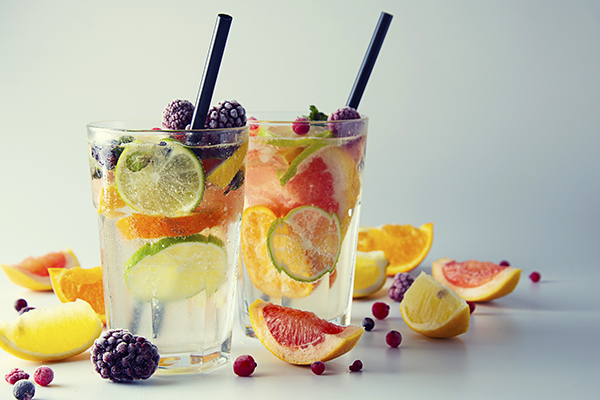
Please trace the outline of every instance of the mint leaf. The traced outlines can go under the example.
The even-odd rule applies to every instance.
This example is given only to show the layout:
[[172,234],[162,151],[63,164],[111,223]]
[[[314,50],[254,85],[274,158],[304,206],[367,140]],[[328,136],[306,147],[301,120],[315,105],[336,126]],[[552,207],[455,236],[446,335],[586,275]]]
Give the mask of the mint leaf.
[[325,114],[319,111],[316,106],[312,105],[310,105],[310,113],[308,116],[304,116],[310,121],[327,121],[328,116]]

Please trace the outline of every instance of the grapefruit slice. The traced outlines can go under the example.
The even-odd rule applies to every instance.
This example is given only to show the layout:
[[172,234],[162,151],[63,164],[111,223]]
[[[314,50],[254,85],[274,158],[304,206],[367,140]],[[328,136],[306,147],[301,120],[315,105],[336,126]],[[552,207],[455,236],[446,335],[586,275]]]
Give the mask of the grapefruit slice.
[[71,249],[67,249],[57,252],[49,253],[43,256],[35,257],[28,257],[19,264],[11,265],[0,265],[7,276],[13,283],[26,288],[37,291],[48,291],[52,290],[51,280],[48,270],[50,268],[71,268],[80,266],[78,261]]
[[514,290],[520,280],[521,269],[508,266],[502,266],[489,262],[483,262],[475,260],[460,262],[447,258],[442,258],[432,264],[432,275],[442,284],[456,291],[460,297],[468,301],[483,302],[506,296]]
[[364,328],[350,325],[345,327],[336,325],[318,317],[314,313],[278,305],[258,299],[249,308],[249,314],[253,329],[262,344],[276,357],[288,363],[302,365],[309,365],[316,361],[329,361],[349,352],[357,343],[364,332]]

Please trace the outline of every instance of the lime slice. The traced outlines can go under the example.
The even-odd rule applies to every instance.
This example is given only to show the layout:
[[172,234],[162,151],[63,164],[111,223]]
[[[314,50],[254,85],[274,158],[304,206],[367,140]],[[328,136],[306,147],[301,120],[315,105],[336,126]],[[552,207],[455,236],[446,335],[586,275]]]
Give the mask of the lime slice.
[[305,148],[292,160],[287,169],[279,178],[281,186],[284,186],[290,179],[296,175],[298,167],[305,159],[309,156],[327,145],[326,141],[321,141],[312,144]]
[[270,257],[278,270],[283,271],[294,280],[305,282],[314,282],[335,269],[341,246],[341,231],[339,219],[335,213],[331,215],[320,208],[312,206],[301,206],[292,210],[283,218],[278,218],[274,220],[269,229],[267,240]]
[[215,237],[196,234],[191,236],[175,238],[164,238],[153,244],[148,243],[142,247],[129,259],[124,268],[124,273],[126,285],[137,298],[143,301],[149,301],[155,299],[166,302],[177,301],[192,297],[205,289],[209,295],[215,292],[225,280],[227,272],[227,255],[222,241]]
[[165,140],[158,144],[149,143],[138,140],[125,146],[117,164],[115,174],[115,182],[118,192],[127,205],[139,212],[169,216],[175,216],[193,211],[198,205],[202,199],[204,188],[204,175],[202,166],[195,154],[177,141]]

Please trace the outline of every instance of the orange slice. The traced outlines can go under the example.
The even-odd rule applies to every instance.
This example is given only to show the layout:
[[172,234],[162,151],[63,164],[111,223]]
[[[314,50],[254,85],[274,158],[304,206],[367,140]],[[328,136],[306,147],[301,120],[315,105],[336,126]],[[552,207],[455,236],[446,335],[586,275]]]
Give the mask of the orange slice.
[[428,253],[431,247],[433,239],[433,223],[427,223],[416,229],[411,225],[400,225],[388,224],[384,225],[380,228],[361,227],[359,231],[357,250],[367,252],[375,250],[380,250],[384,251],[385,256],[389,263],[386,272],[388,276],[393,276],[400,272],[407,272],[413,270],[421,263]]
[[290,298],[300,298],[308,296],[312,292],[313,284],[295,281],[286,274],[277,270],[270,257],[267,243],[269,228],[278,217],[268,208],[263,206],[254,206],[245,210],[242,217],[241,240],[242,254],[245,267],[255,287],[270,297],[279,298],[283,296]]
[[456,291],[460,297],[466,300],[477,302],[481,302],[488,301],[505,296],[512,292],[518,284],[520,278],[521,270],[510,266],[502,266],[489,262],[483,262],[475,260],[460,262],[447,258],[444,258],[437,261],[432,264],[432,276],[442,284]]
[[437,280],[422,271],[406,292],[400,306],[400,310],[403,318],[408,327],[414,331],[429,337],[446,338],[462,334],[468,331],[470,320],[470,312],[468,304],[453,290],[440,284]]
[[116,225],[125,239],[130,240],[134,238],[151,239],[166,237],[174,237],[187,236],[198,233],[207,228],[216,226],[221,218],[222,212],[212,211],[214,212],[200,212],[178,217],[169,217],[134,213],[130,216],[118,220]]
[[357,344],[365,328],[350,325],[345,327],[336,325],[318,317],[314,313],[277,305],[258,299],[249,308],[249,315],[254,331],[262,344],[276,357],[291,364],[308,365],[316,361],[329,361],[349,352]]
[[13,283],[31,290],[40,291],[48,291],[52,290],[52,286],[48,271],[49,268],[66,268],[66,270],[80,265],[70,248],[59,252],[55,252],[49,253],[43,256],[33,257],[28,257],[20,263],[12,265],[0,265],[7,276]]
[[89,269],[78,267],[72,269],[52,268],[48,270],[51,280],[54,292],[62,303],[74,302],[78,299],[85,300],[95,311],[103,324],[106,324],[105,308],[102,275],[102,269],[101,266]]

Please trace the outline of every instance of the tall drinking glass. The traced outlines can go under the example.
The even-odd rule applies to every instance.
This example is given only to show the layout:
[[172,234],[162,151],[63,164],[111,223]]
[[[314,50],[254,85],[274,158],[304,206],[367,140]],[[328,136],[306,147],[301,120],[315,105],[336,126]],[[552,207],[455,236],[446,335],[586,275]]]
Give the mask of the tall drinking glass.
[[316,313],[319,317],[338,324],[346,325],[350,323],[352,294],[368,119],[364,117],[356,120],[294,122],[295,117],[281,114],[263,117],[257,114],[258,121],[250,121],[250,142],[247,162],[245,203],[242,221],[240,276],[238,298],[242,328],[248,336],[254,336],[248,313],[248,306],[258,298],[278,304]]
[[248,139],[248,128],[181,131],[159,130],[160,122],[144,121],[93,122],[87,126],[93,202],[97,210],[108,328],[124,329],[147,338],[158,347],[161,358],[158,371],[163,373],[202,372],[229,361],[230,353],[237,262],[239,257],[239,238],[244,196],[244,176]]

